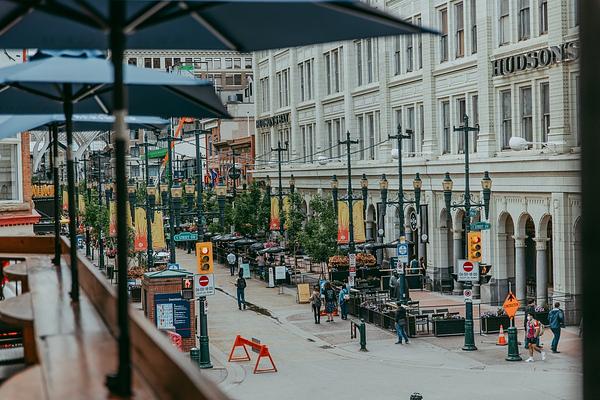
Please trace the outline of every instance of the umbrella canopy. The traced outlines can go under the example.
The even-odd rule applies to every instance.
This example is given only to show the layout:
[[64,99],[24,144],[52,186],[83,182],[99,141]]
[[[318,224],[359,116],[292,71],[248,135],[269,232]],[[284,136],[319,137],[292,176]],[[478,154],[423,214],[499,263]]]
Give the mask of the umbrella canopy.
[[266,254],[266,253],[270,254],[274,254],[284,252],[287,250],[285,248],[278,246],[274,246],[276,247],[271,247],[258,251],[259,254]]
[[[34,114],[32,115],[0,115],[0,139],[14,136],[16,134],[21,132],[28,131],[48,125],[65,125],[65,118],[64,114]],[[80,131],[91,131],[110,130],[115,121],[113,116],[101,114],[75,114],[73,117],[73,129],[75,132]],[[125,119],[130,129],[142,129],[159,130],[169,125],[170,120],[157,117],[147,117],[127,116]]]
[[[110,61],[100,57],[99,52],[62,52],[58,53],[43,51],[33,56],[31,62],[0,68],[0,114],[56,114],[64,112],[63,105],[66,95],[65,85],[71,85],[73,114],[100,113],[107,114],[114,110],[112,95],[113,83],[113,68]],[[227,112],[215,92],[213,82],[126,65],[124,69],[124,82],[127,86],[130,104],[129,113],[135,115],[206,117],[227,117]]]
[[233,244],[237,247],[249,246],[257,242],[255,240],[247,238],[243,238],[233,242]]
[[[410,24],[395,16],[385,13],[358,1],[342,0],[332,1],[314,0],[310,1],[280,0],[258,1],[254,0],[208,1],[193,0],[179,1],[136,0],[127,2],[124,6],[124,25],[128,47],[139,49],[212,49],[235,50],[244,52],[304,45],[332,41],[408,33],[431,32],[427,29]],[[50,2],[29,2],[25,4],[11,0],[0,0],[0,19],[3,23],[3,28],[0,32],[0,47],[8,48],[106,48],[108,41],[108,35],[111,25],[110,0],[57,0]],[[40,26],[51,30],[51,34],[46,35],[40,34]]]

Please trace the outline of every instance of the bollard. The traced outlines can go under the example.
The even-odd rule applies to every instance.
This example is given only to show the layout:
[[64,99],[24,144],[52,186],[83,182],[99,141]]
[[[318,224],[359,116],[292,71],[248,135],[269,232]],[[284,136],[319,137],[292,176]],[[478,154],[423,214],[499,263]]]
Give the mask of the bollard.
[[516,327],[512,326],[508,328],[508,356],[506,357],[506,361],[523,361],[519,353],[517,335],[517,331]]
[[359,326],[360,340],[360,351],[368,351],[366,347],[366,325],[363,318],[362,320],[361,318],[361,322]]
[[190,356],[193,363],[198,364],[200,359],[200,352],[198,348],[194,347],[195,348],[190,349]]

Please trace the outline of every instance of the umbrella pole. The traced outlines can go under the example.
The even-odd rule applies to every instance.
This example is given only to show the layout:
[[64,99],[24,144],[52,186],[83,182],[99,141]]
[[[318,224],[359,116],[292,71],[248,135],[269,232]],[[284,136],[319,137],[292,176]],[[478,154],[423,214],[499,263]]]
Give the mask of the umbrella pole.
[[126,105],[126,94],[124,86],[123,65],[125,38],[123,30],[125,22],[125,1],[111,0],[110,5],[111,28],[110,35],[110,43],[114,73],[113,104],[113,111],[115,118],[115,156],[116,178],[117,236],[118,300],[117,306],[118,332],[118,346],[119,362],[117,374],[107,376],[106,384],[112,394],[123,396],[131,396],[131,363],[128,308],[127,274],[128,254],[129,250],[127,218],[127,200],[125,158],[129,138],[125,123]]
[[53,173],[54,199],[54,222],[55,240],[54,257],[53,262],[55,266],[60,266],[61,253],[60,234],[61,206],[59,199],[60,192],[58,147],[58,126],[54,124],[48,127],[51,133],[52,149],[52,157],[51,157]]
[[64,84],[63,90],[65,99],[63,105],[66,125],[67,145],[67,162],[68,204],[70,247],[71,281],[71,288],[70,297],[73,302],[79,302],[79,296],[78,272],[77,251],[76,224],[76,196],[74,159],[72,115],[73,115],[72,88],[71,84]]

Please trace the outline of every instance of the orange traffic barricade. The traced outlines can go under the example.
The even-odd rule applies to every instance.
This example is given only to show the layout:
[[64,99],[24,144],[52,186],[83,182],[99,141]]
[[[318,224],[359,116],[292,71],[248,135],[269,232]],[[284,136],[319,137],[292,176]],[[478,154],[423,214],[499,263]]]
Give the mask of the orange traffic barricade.
[[[271,356],[267,345],[262,344],[256,340],[249,340],[237,335],[227,361],[231,362],[244,361],[251,361],[250,355],[247,350],[246,346],[250,346],[254,352],[258,352],[258,357],[253,372],[255,374],[269,372],[277,372],[277,369]],[[271,368],[259,368],[259,365],[262,358],[268,358],[271,364]],[[241,347],[244,351],[245,355],[241,356],[235,356],[234,353],[237,347]]]

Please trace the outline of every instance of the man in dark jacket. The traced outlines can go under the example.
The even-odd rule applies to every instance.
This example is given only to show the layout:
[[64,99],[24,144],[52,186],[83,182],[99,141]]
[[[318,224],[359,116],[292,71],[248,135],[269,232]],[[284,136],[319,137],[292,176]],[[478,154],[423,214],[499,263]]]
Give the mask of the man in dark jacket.
[[560,353],[557,349],[558,343],[560,339],[561,332],[561,328],[564,327],[564,312],[560,308],[560,303],[556,302],[553,309],[550,311],[548,316],[550,328],[554,335],[553,339],[551,343],[551,349],[553,353]]
[[245,294],[245,289],[247,285],[245,278],[243,276],[243,270],[240,270],[236,282],[235,286],[237,287],[237,296],[238,306],[241,311],[242,309],[242,305],[244,310],[246,309]]
[[406,333],[405,328],[407,324],[407,314],[406,309],[401,302],[397,302],[397,306],[398,306],[395,317],[395,323],[396,331],[398,336],[398,340],[395,344],[402,344],[402,340],[403,338],[408,345],[409,342],[408,337]]

